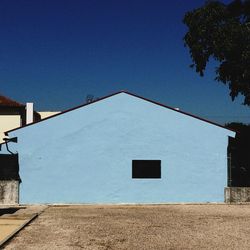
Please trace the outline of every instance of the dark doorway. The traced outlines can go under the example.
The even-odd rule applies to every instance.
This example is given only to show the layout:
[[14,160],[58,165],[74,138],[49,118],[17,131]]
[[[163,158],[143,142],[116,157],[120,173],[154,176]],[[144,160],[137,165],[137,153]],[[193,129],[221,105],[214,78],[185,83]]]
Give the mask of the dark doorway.
[[232,123],[227,125],[230,128],[237,130],[236,137],[234,138],[229,137],[228,152],[228,187],[250,187],[250,125],[246,125],[238,123]]
[[17,180],[21,181],[19,174],[19,167],[18,158],[18,154],[0,154],[0,180]]

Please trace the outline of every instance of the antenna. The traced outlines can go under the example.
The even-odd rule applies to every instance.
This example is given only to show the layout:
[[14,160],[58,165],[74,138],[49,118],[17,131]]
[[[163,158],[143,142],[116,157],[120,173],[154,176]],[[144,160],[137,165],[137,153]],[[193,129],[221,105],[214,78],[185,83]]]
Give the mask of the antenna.
[[94,101],[94,95],[90,94],[87,95],[85,101],[86,99],[86,103],[90,103]]

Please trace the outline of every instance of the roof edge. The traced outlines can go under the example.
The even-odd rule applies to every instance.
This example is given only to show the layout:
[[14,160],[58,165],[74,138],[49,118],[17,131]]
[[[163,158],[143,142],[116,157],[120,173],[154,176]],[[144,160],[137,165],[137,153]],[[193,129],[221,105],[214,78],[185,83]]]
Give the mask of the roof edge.
[[167,108],[176,112],[181,113],[188,116],[195,118],[204,122],[210,123],[211,124],[222,128],[236,133],[236,131],[232,129],[230,129],[222,125],[211,121],[200,117],[187,112],[181,110],[177,110],[177,109],[166,105],[159,102],[154,101],[137,95],[135,94],[130,93],[126,91],[121,91],[125,93],[133,96],[147,101],[163,107]]
[[125,90],[122,90],[106,96],[105,96],[89,103],[82,104],[77,106],[63,111],[59,113],[45,118],[39,121],[24,125],[25,126],[15,128],[7,131],[6,130],[5,135],[8,135],[8,133],[21,129],[26,127],[31,126],[44,121],[55,117],[82,107],[93,104],[100,101],[116,95],[122,93],[124,93],[132,96],[152,103],[163,107],[174,111],[180,113],[197,119],[227,130],[232,132],[236,133],[237,131],[228,128],[224,126],[219,124],[200,117],[180,110],[177,110],[174,108],[158,102],[140,96],[129,92]]
[[25,104],[18,102],[8,97],[1,94],[0,95],[0,100],[1,98],[4,102],[4,103],[3,105],[1,101],[0,104],[1,107],[5,107],[20,108],[25,107]]

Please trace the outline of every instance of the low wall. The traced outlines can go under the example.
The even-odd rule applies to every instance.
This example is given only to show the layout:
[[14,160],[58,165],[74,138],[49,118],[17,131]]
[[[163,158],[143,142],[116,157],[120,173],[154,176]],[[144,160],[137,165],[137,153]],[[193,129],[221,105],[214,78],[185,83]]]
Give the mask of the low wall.
[[17,180],[0,180],[0,205],[6,204],[11,205],[18,204],[19,202],[19,181]]
[[234,202],[232,203],[243,202],[250,202],[250,187],[226,187],[225,190],[225,202],[227,203]]

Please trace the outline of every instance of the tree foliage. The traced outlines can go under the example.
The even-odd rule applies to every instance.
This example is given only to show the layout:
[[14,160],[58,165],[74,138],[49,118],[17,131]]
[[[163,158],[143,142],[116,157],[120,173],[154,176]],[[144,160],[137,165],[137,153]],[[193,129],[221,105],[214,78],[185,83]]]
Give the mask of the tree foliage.
[[219,1],[208,1],[201,7],[186,13],[183,22],[187,25],[188,31],[184,37],[184,44],[188,47],[193,63],[190,67],[195,67],[197,73],[203,76],[209,59],[214,58],[218,63],[218,67],[215,68],[216,80],[229,86],[230,91],[230,95],[233,101],[240,93],[244,96],[244,105],[250,105],[250,0],[234,0],[229,4],[225,4]]

